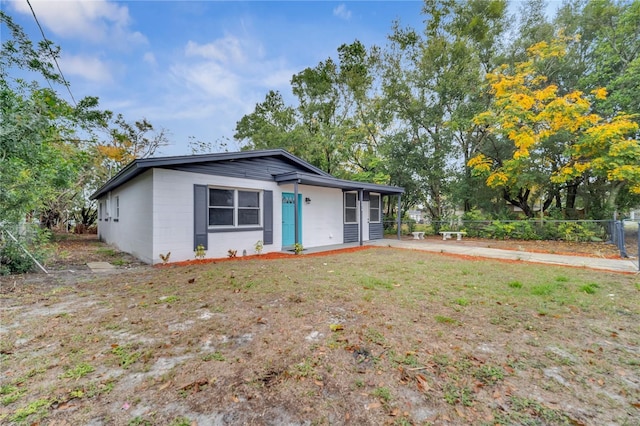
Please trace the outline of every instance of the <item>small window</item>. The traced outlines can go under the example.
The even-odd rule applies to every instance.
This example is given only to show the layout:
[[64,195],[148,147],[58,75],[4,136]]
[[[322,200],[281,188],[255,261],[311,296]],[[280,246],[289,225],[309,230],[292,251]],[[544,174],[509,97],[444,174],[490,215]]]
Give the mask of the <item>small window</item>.
[[119,218],[119,196],[116,196],[115,199],[115,220],[118,220]]
[[259,193],[251,191],[238,191],[238,225],[259,225],[259,214],[260,212]]
[[344,202],[345,210],[344,217],[345,223],[357,223],[357,193],[352,193],[348,192],[344,194]]
[[100,222],[103,218],[104,214],[103,209],[104,211],[104,207],[103,202],[99,202],[98,215],[98,219]]
[[374,222],[379,223],[380,221],[380,195],[376,194],[370,194],[370,222]]
[[235,226],[234,217],[234,190],[214,189],[209,189],[209,226]]

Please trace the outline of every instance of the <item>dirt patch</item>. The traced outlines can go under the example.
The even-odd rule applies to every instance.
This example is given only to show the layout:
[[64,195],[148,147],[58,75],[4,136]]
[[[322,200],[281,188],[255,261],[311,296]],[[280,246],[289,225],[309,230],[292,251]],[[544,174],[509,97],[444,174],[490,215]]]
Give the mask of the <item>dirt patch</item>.
[[[381,248],[270,259],[269,255],[171,267],[123,266],[106,275],[70,271],[61,263],[58,271],[45,280],[42,274],[0,278],[0,359],[2,367],[0,423],[121,425],[140,424],[176,425],[287,424],[429,424],[444,425],[491,424],[636,424],[640,418],[640,378],[637,361],[640,356],[640,288],[636,276],[535,265],[459,259],[422,252]],[[112,258],[109,247],[89,240],[64,257],[75,264],[97,252]]]
[[603,242],[577,242],[555,241],[515,240],[511,239],[503,240],[494,240],[475,238],[464,238],[460,241],[443,241],[442,238],[435,236],[427,236],[424,241],[452,244],[452,243],[475,247],[482,247],[499,249],[552,254],[583,256],[605,258],[620,258],[620,253],[614,244]]

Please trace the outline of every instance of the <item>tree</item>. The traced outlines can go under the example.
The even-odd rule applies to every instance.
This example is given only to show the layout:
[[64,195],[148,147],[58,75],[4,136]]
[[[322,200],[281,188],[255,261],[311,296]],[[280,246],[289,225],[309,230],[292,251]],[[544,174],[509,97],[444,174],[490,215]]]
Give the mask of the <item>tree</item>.
[[368,51],[357,39],[354,43],[341,45],[338,49],[338,61],[329,58],[315,66],[307,68],[291,77],[292,90],[298,101],[297,107],[285,105],[282,95],[275,91],[270,91],[263,102],[256,105],[254,112],[245,116],[237,123],[235,139],[244,140],[247,149],[283,148],[322,169],[337,176],[386,182],[389,178],[382,173],[375,153],[381,128],[378,102],[373,94],[374,68],[378,55],[375,48]]
[[135,159],[151,157],[162,147],[168,145],[167,131],[163,129],[156,131],[153,126],[146,118],[130,123],[126,121],[122,114],[118,114],[113,121],[113,125],[109,130],[109,137],[108,141],[96,145],[97,152],[104,158],[108,166],[116,168],[111,172],[116,172],[123,167]]
[[612,118],[604,118],[593,111],[592,104],[593,100],[606,98],[606,88],[594,89],[590,95],[577,90],[560,95],[558,85],[548,83],[547,77],[540,72],[546,61],[562,57],[566,51],[566,39],[561,37],[551,43],[541,42],[528,49],[528,61],[517,63],[512,69],[506,64],[487,76],[494,98],[492,107],[475,118],[477,122],[486,125],[491,132],[512,143],[510,157],[492,156],[487,152],[478,155],[469,161],[469,165],[478,173],[486,175],[487,186],[501,189],[506,200],[522,209],[528,216],[532,216],[532,193],[550,182],[555,184],[580,183],[592,177],[606,179],[610,185],[609,205],[613,206],[620,188],[626,185],[633,193],[640,192],[640,146],[634,136],[639,128],[628,115],[620,114]]
[[278,92],[272,90],[267,93],[264,101],[256,105],[253,113],[244,116],[237,123],[234,139],[245,142],[245,149],[268,149],[281,148],[296,154],[298,150],[293,134],[298,124],[298,118],[295,109],[285,105],[282,95]]
[[13,71],[17,69],[25,73],[35,73],[39,78],[45,77],[50,85],[63,83],[61,76],[55,72],[52,62],[60,51],[47,40],[35,46],[9,16],[0,11],[0,23],[9,30],[2,33],[9,35],[3,43],[0,58],[0,117],[2,122],[0,145],[0,222],[18,222],[33,212],[46,212],[50,206],[66,204],[83,185],[88,175],[85,165],[87,159],[85,150],[88,141],[78,138],[79,130],[87,130],[104,119],[104,112],[99,111],[97,98],[87,97],[72,105],[60,98],[53,89],[40,87],[36,82],[28,82],[13,75]]
[[[388,139],[389,143],[402,143],[405,159],[415,166],[409,178],[421,182],[422,195],[417,197],[426,207],[432,220],[440,220],[450,211],[457,200],[453,200],[454,187],[473,185],[473,178],[466,165],[468,159],[472,157],[487,134],[480,125],[471,119],[488,105],[488,98],[481,90],[484,73],[493,66],[499,47],[499,40],[504,31],[506,2],[495,0],[477,0],[466,2],[426,0],[422,12],[426,15],[424,37],[412,29],[405,29],[395,26],[386,55],[383,82],[385,97],[393,114],[396,135]],[[467,210],[472,207],[472,191],[461,191],[462,203]]]

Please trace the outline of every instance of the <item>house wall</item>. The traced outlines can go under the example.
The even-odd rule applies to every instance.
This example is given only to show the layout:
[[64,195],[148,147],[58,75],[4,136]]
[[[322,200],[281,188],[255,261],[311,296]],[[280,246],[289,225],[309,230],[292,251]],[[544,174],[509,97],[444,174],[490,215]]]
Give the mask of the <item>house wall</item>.
[[[102,239],[122,250],[130,253],[149,263],[161,263],[160,254],[171,252],[170,262],[194,260],[194,185],[216,186],[241,189],[273,191],[273,244],[264,244],[263,253],[282,251],[282,192],[294,193],[293,184],[278,185],[276,182],[158,168],[154,168],[135,178],[100,199],[108,208],[109,220],[99,221],[99,232]],[[341,189],[299,185],[297,190],[302,196],[302,246],[308,248],[345,243],[343,193]],[[230,231],[211,230],[207,233],[208,243],[206,258],[226,258],[229,250],[236,250],[239,257],[245,249],[248,255],[255,254],[254,246],[258,240],[264,240],[264,229],[236,230]],[[115,196],[120,198],[120,216],[118,222],[113,221]],[[368,203],[364,202],[364,219],[369,217]],[[366,232],[363,239],[368,241],[370,232]],[[305,203],[305,198],[310,198],[310,203]]]
[[[106,196],[97,201],[103,203],[103,216],[98,222],[98,230],[99,238],[122,251],[130,253],[146,262],[151,263],[153,250],[152,229],[153,225],[152,214],[153,171],[150,170],[112,191]],[[119,199],[119,214],[116,218],[116,199]]]
[[[171,253],[170,262],[194,259],[194,184],[204,185],[263,190],[270,190],[274,192],[274,213],[273,217],[274,229],[273,245],[264,245],[263,253],[281,251],[281,233],[278,225],[282,219],[280,204],[281,188],[274,182],[260,181],[162,169],[154,169],[154,196],[153,219],[154,223],[153,236],[154,241],[153,256],[153,263],[162,263],[159,254]],[[225,258],[228,254],[228,250],[236,250],[240,257],[245,249],[249,255],[255,254],[254,245],[259,240],[263,240],[263,230],[242,231],[210,232],[208,236],[208,246],[206,258]]]
[[[273,245],[264,245],[263,253],[282,251],[282,205],[281,201],[283,192],[294,192],[293,185],[279,185],[274,182],[237,178],[164,169],[154,169],[153,182],[153,263],[162,263],[159,254],[171,253],[170,262],[194,259],[193,245],[194,241],[194,185],[202,185],[265,190],[273,191]],[[343,230],[342,191],[338,189],[299,185],[298,191],[302,196],[302,245],[308,248],[343,243]],[[263,240],[263,230],[252,230],[248,231],[209,232],[206,258],[226,258],[230,249],[236,250],[240,257],[245,249],[249,255],[255,254],[254,245],[259,240]],[[312,200],[308,205],[304,201],[306,196]]]
[[[302,196],[302,246],[307,248],[338,244],[343,244],[343,210],[342,190],[338,189],[303,185],[299,185],[298,191]],[[274,209],[279,210],[281,216],[281,197],[274,197]],[[283,185],[278,188],[282,192],[294,192],[293,185]],[[305,203],[305,198],[310,198],[310,204]],[[281,230],[276,227],[278,233],[281,239]]]

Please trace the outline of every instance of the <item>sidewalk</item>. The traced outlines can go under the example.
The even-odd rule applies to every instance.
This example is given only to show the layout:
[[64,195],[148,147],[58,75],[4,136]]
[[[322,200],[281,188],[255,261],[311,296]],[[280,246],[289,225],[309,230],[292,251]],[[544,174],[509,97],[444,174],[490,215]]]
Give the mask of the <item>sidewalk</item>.
[[366,242],[368,245],[390,247],[458,255],[522,261],[528,262],[577,267],[627,273],[638,273],[638,260],[622,259],[614,259],[541,253],[467,246],[463,245],[457,245],[455,241],[451,241],[444,243],[436,243],[425,240],[406,240],[385,239]]

